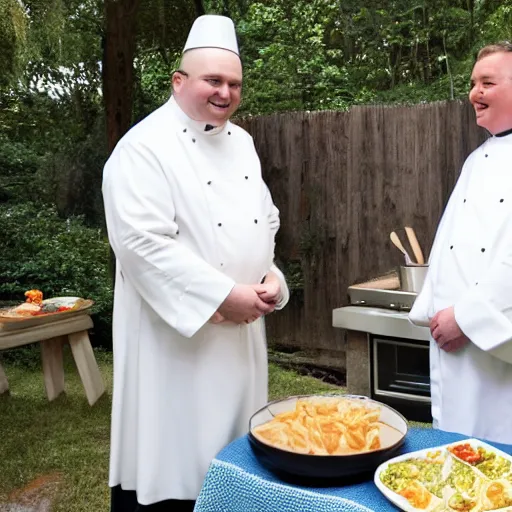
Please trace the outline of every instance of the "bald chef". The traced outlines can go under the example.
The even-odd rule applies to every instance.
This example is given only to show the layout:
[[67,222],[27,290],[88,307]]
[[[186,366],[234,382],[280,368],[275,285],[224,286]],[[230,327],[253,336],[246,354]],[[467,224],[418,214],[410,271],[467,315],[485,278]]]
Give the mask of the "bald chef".
[[440,429],[505,443],[512,444],[512,44],[502,43],[485,47],[479,52],[471,77],[470,100],[475,110],[477,125],[487,129],[492,136],[468,157],[439,226],[431,255],[429,270],[425,284],[410,313],[411,322],[430,327],[432,337],[430,351],[432,410],[435,425]]
[[241,102],[242,70],[233,22],[227,17],[207,15],[197,19],[190,30],[179,71],[172,76],[173,95],[169,101],[130,130],[118,144],[105,166],[103,190],[109,238],[117,259],[113,330],[114,342],[114,380],[110,474],[113,511],[158,510],[192,510],[210,462],[222,447],[247,432],[249,416],[267,402],[267,354],[263,315],[283,307],[289,298],[284,276],[273,263],[275,236],[279,226],[279,215],[261,175],[260,165],[251,136],[228,121]]

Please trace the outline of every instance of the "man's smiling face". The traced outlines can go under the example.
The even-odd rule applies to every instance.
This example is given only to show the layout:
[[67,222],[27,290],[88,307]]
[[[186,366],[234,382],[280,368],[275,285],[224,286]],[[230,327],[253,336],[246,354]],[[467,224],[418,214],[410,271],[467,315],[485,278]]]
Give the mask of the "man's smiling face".
[[477,124],[487,129],[492,135],[512,128],[512,52],[497,52],[484,57],[475,64],[471,77],[471,87],[469,98],[475,110]]
[[214,48],[205,48],[187,51],[183,58],[180,69],[183,73],[179,71],[173,75],[173,85],[174,95],[178,103],[187,115],[193,119],[217,126],[224,124],[237,109],[241,101],[242,69],[240,58],[231,51]]

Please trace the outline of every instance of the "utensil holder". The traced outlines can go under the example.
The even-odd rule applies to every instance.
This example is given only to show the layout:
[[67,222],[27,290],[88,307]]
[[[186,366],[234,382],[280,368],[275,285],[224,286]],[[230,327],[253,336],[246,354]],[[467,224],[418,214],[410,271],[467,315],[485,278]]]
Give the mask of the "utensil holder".
[[400,284],[401,290],[411,292],[419,293],[423,286],[428,269],[428,265],[412,265],[410,266],[400,266]]

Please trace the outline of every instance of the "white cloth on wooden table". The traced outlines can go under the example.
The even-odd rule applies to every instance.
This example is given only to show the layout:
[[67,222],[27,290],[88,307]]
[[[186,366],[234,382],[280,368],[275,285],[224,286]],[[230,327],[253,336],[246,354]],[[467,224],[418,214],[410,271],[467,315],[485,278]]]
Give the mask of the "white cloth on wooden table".
[[260,163],[250,136],[232,123],[204,132],[205,124],[189,119],[172,99],[137,125],[119,142],[105,167],[103,189],[109,238],[117,258],[114,316],[114,381],[110,475],[110,486],[120,485],[126,490],[136,490],[140,504],[149,504],[168,499],[196,499],[210,461],[222,447],[247,431],[250,415],[267,402],[267,358],[264,320],[260,319],[248,325],[206,323],[237,283],[257,283],[271,270],[281,278],[282,297],[278,309],[288,301],[288,291],[283,276],[273,263],[275,235],[279,226],[279,215],[261,175]]
[[430,343],[432,408],[433,416],[439,428],[512,445],[512,134],[501,137],[491,137],[468,157],[439,226],[431,254],[429,270],[424,287],[415,302],[410,314],[412,323],[428,326],[430,319],[439,311],[454,305],[455,320],[471,342],[459,351],[448,353],[440,349],[432,338]]

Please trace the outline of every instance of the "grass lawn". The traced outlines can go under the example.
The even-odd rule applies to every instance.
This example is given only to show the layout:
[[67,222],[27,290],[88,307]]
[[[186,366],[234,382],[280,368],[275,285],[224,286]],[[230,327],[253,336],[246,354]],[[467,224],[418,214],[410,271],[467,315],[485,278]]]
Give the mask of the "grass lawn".
[[[109,510],[108,467],[112,372],[112,353],[96,352],[96,357],[106,384],[108,391],[93,407],[89,407],[73,361],[68,349],[65,354],[66,393],[51,403],[46,400],[38,347],[17,349],[6,354],[3,364],[10,386],[11,396],[0,396],[0,511],[8,509],[5,504],[17,502],[28,505],[20,496],[33,497],[34,501],[40,500],[42,495],[37,495],[35,480],[54,495],[52,512],[79,512],[88,511],[101,512]],[[345,390],[309,377],[305,377],[270,364],[269,393],[271,399],[293,395]]]

